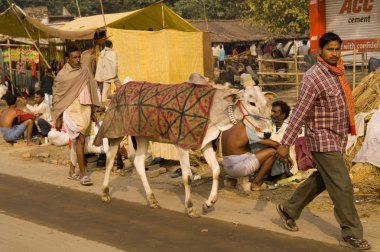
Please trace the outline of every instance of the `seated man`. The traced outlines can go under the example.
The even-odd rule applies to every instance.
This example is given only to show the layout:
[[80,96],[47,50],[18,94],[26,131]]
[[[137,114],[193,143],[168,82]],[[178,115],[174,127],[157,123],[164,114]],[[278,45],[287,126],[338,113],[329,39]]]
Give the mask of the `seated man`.
[[24,146],[31,145],[31,139],[34,121],[30,115],[16,108],[17,106],[16,102],[18,98],[10,93],[8,93],[2,97],[7,103],[8,107],[1,112],[0,117],[0,131],[3,135],[4,140],[8,142],[12,143],[19,139],[24,133],[26,130],[26,143],[19,144],[16,146]]
[[[263,183],[264,177],[270,170],[276,159],[275,155],[276,151],[276,147],[280,144],[270,139],[260,139],[254,131],[247,127],[241,122],[239,122],[230,129],[224,132],[223,132],[221,141],[222,145],[223,163],[225,172],[232,177],[242,177],[250,175],[257,172],[250,189],[255,191],[260,190],[265,190],[276,189],[276,187]],[[250,146],[248,145],[252,143],[259,143],[268,147],[251,154]]]
[[[286,120],[289,116],[290,112],[290,107],[285,101],[279,100],[272,103],[271,113],[272,125],[271,131],[271,135],[270,139],[277,142],[280,142],[286,129],[288,124]],[[276,160],[272,166],[269,174],[267,175],[274,177],[290,177],[298,172],[297,163],[294,164],[291,170],[279,160]],[[268,147],[255,143],[250,144],[251,151],[255,152],[262,149]],[[293,144],[290,149],[290,156],[292,160],[296,160],[295,149]]]
[[[277,142],[280,142],[288,125],[287,119],[290,114],[290,107],[285,101],[279,100],[272,103],[271,115],[272,123],[271,135],[271,139]],[[281,162],[277,159],[272,167],[270,175],[273,176],[277,176],[283,174],[289,177],[297,173],[298,171],[297,165],[295,162],[291,170]],[[296,157],[294,145],[292,145],[290,149],[290,156],[292,160],[296,160]]]
[[44,100],[45,94],[40,91],[36,91],[34,95],[34,100],[35,104],[33,106],[28,104],[26,100],[23,96],[20,100],[25,106],[26,104],[26,111],[29,112],[34,115],[36,119],[35,119],[37,127],[39,131],[43,137],[47,137],[48,134],[51,129],[52,125],[52,121],[51,116],[50,109],[48,104],[44,102]]

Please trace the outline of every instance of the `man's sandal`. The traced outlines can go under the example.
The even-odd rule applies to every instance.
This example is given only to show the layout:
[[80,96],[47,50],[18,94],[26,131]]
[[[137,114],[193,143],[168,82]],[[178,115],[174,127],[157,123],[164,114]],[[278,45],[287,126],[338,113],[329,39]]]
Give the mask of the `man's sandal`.
[[369,244],[367,240],[363,239],[359,239],[351,236],[346,236],[345,238],[344,236],[342,243],[341,241],[341,245],[354,249],[359,250],[367,250],[371,249],[371,245]]
[[68,175],[67,179],[72,180],[80,180],[80,174],[78,173],[73,173],[72,175]]
[[94,184],[93,183],[89,177],[87,176],[83,176],[80,180],[80,184],[85,186],[89,186]]
[[278,213],[280,217],[283,222],[285,228],[288,230],[295,232],[299,230],[299,229],[294,219],[291,218],[283,209],[283,207],[281,203],[278,203],[276,207]]

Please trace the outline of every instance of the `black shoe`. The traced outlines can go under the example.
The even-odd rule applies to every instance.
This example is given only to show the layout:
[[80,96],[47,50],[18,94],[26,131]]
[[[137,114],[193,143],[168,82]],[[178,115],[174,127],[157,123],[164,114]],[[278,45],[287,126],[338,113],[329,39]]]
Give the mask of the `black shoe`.
[[[104,167],[106,164],[106,158],[102,158],[104,157],[100,155],[103,155],[101,154],[100,154],[96,164],[96,167]],[[105,157],[105,155],[103,156]]]

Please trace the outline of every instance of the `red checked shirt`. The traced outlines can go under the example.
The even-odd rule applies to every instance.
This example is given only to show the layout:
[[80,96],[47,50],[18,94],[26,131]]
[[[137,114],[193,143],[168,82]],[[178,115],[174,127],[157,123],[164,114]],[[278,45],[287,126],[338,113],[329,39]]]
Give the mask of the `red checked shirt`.
[[330,152],[335,151],[344,152],[347,141],[347,137],[349,124],[348,117],[348,112],[346,107],[344,94],[338,76],[329,71],[327,67],[318,62],[310,70],[306,72],[300,85],[298,99],[297,103],[290,119],[289,125],[286,130],[283,138],[281,144],[290,146],[294,143],[302,126],[305,125],[305,138],[307,146],[310,151],[323,152]]

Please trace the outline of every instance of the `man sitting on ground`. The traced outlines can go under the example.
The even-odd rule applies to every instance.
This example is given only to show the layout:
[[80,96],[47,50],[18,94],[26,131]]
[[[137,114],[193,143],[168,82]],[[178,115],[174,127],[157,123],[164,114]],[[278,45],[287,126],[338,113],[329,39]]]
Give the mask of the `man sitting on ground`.
[[[276,187],[264,183],[264,178],[271,168],[276,159],[275,155],[277,146],[280,144],[270,139],[260,139],[255,132],[241,122],[239,122],[230,129],[222,133],[222,149],[224,170],[229,175],[233,177],[241,177],[248,176],[254,173],[256,173],[251,186],[251,190],[255,191],[276,189]],[[251,154],[250,146],[248,145],[252,143],[259,143],[268,147]]]
[[48,134],[51,129],[52,121],[49,106],[47,103],[43,102],[44,100],[45,94],[40,91],[36,91],[34,95],[34,100],[35,104],[33,106],[28,104],[26,100],[23,96],[20,100],[26,107],[26,111],[29,112],[34,115],[36,119],[35,119],[37,127],[39,131],[43,137],[47,137]]
[[[0,117],[0,131],[3,135],[4,140],[8,142],[13,143],[17,140],[23,135],[26,130],[26,143],[17,144],[17,146],[26,146],[31,145],[31,139],[34,122],[32,118],[26,119],[24,112],[16,108],[17,97],[11,94],[12,93],[8,93],[2,97],[7,103],[8,107],[1,112]],[[13,145],[16,146],[16,144]]]
[[[290,107],[285,101],[279,100],[272,103],[271,113],[272,125],[271,131],[271,135],[270,139],[277,142],[280,142],[286,129],[288,124],[286,120],[289,116],[290,112]],[[280,161],[276,160],[272,166],[270,173],[268,173],[269,176],[282,178],[291,176],[297,173],[298,169],[296,163],[293,166],[291,170]],[[254,152],[268,147],[255,143],[250,145],[251,151]],[[292,160],[296,160],[294,145],[290,149],[290,153]]]

